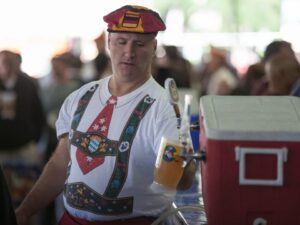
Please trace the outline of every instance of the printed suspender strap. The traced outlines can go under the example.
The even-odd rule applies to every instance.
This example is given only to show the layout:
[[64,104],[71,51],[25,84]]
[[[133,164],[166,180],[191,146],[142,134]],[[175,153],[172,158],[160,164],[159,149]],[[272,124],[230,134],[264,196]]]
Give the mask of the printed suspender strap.
[[98,84],[96,84],[90,88],[81,98],[78,103],[78,105],[76,111],[75,111],[73,120],[71,126],[72,131],[75,131],[77,128],[82,117],[91,98],[96,90],[97,90]]
[[[95,84],[82,96],[78,103],[76,111],[75,111],[71,125],[71,129],[69,135],[69,141],[70,139],[69,146],[69,150],[70,148],[72,146],[70,145],[75,143],[74,138],[74,134],[76,134],[76,131],[76,130],[83,115],[90,100],[97,89],[99,85],[97,84]],[[69,177],[70,173],[69,175],[71,164],[72,163],[70,160],[70,162],[67,169],[67,177]]]
[[116,163],[113,174],[108,185],[104,195],[108,197],[113,198],[117,197],[121,190],[125,182],[127,176],[128,164],[129,157],[132,144],[134,138],[140,122],[154,101],[155,100],[148,95],[146,95],[140,102],[135,109],[131,115],[127,123],[122,132],[119,142]]
[[96,192],[84,183],[80,182],[70,183],[65,185],[64,191],[64,195],[68,204],[74,208],[90,212],[101,215],[114,215],[127,214],[132,212],[133,206],[133,198],[131,197],[116,198],[112,199],[113,198],[108,198]]
[[[154,101],[154,99],[146,95],[139,103],[128,120],[122,132],[119,142],[111,141],[111,145],[109,144],[113,149],[114,156],[117,154],[116,165],[112,176],[104,195],[99,194],[82,182],[65,184],[64,194],[68,203],[73,207],[79,209],[95,213],[96,214],[110,215],[125,214],[132,212],[133,206],[133,197],[129,197],[117,198],[126,180],[128,169],[128,163],[131,146],[133,140],[141,120]],[[88,101],[84,101],[85,107],[83,107],[77,112],[84,112],[85,108],[88,103]],[[82,147],[79,143],[83,143],[79,141],[77,145],[75,141],[75,134],[72,142],[77,146]],[[107,150],[105,155],[110,155]],[[79,134],[79,131],[75,131],[76,134]],[[98,151],[94,154],[100,154]],[[108,144],[111,140],[107,140]],[[82,114],[80,116],[81,119]]]

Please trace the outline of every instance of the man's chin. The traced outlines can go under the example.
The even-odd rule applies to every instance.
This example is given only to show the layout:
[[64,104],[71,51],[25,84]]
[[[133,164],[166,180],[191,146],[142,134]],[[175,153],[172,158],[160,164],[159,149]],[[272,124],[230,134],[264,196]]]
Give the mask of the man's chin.
[[130,66],[122,66],[122,68],[121,66],[119,70],[120,74],[121,74],[125,76],[130,76],[132,74],[136,73],[136,69],[134,67]]

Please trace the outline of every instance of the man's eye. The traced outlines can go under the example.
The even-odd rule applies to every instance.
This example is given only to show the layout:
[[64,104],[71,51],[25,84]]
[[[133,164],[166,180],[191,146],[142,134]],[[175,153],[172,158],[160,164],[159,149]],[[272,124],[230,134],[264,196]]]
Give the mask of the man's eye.
[[146,45],[142,42],[137,42],[137,46],[142,47]]
[[126,44],[126,41],[122,39],[118,39],[117,42],[118,44],[122,45]]

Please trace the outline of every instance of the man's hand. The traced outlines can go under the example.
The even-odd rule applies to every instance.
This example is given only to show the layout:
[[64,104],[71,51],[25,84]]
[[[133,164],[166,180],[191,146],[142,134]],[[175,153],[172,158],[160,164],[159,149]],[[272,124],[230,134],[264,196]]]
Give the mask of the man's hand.
[[178,185],[177,186],[177,190],[180,191],[186,190],[190,188],[193,182],[193,181],[197,167],[196,169],[196,162],[193,158],[192,161],[191,159],[185,167],[181,178]]
[[15,212],[17,223],[19,225],[27,225],[29,220],[29,218],[24,211],[25,210],[20,209],[22,208],[17,208]]

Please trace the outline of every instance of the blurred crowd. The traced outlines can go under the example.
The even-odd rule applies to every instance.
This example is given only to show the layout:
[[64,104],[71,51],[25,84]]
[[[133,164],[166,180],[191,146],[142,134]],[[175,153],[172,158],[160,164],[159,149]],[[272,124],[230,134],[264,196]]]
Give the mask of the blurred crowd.
[[153,77],[162,85],[167,77],[174,78],[179,88],[187,88],[196,89],[198,94],[197,99],[204,95],[288,95],[299,96],[300,80],[299,61],[296,53],[290,43],[284,40],[274,40],[266,46],[263,56],[255,63],[249,65],[245,73],[241,74],[235,66],[231,63],[230,56],[230,50],[218,47],[211,46],[208,54],[203,57],[202,61],[195,65],[190,63],[187,59],[184,58],[178,47],[174,46],[163,46],[164,53],[162,57],[157,57],[156,63],[153,66]]
[[[65,98],[73,91],[89,81],[97,80],[111,74],[110,58],[106,48],[106,34],[102,33],[95,41],[98,53],[94,59],[88,62],[83,62],[79,56],[70,51],[54,56],[51,60],[51,69],[50,73],[40,78],[33,78],[21,69],[22,58],[20,54],[6,50],[0,51],[0,131],[1,135],[0,150],[0,162],[6,175],[11,194],[14,207],[18,205],[38,177],[42,167],[54,150],[57,143],[55,131],[55,122],[60,108]],[[184,58],[180,48],[176,46],[160,46],[161,50],[154,63],[152,73],[157,82],[163,86],[165,79],[169,77],[174,78],[179,89],[183,88],[196,90],[197,96],[193,96],[198,99],[204,95],[283,95],[300,96],[300,66],[292,46],[289,42],[282,40],[274,40],[266,47],[263,55],[259,61],[249,66],[245,74],[240,74],[230,61],[230,51],[216,46],[211,46],[209,54],[204,57],[196,66]],[[55,224],[55,208],[59,208],[54,203],[36,220],[42,220],[42,224]]]

